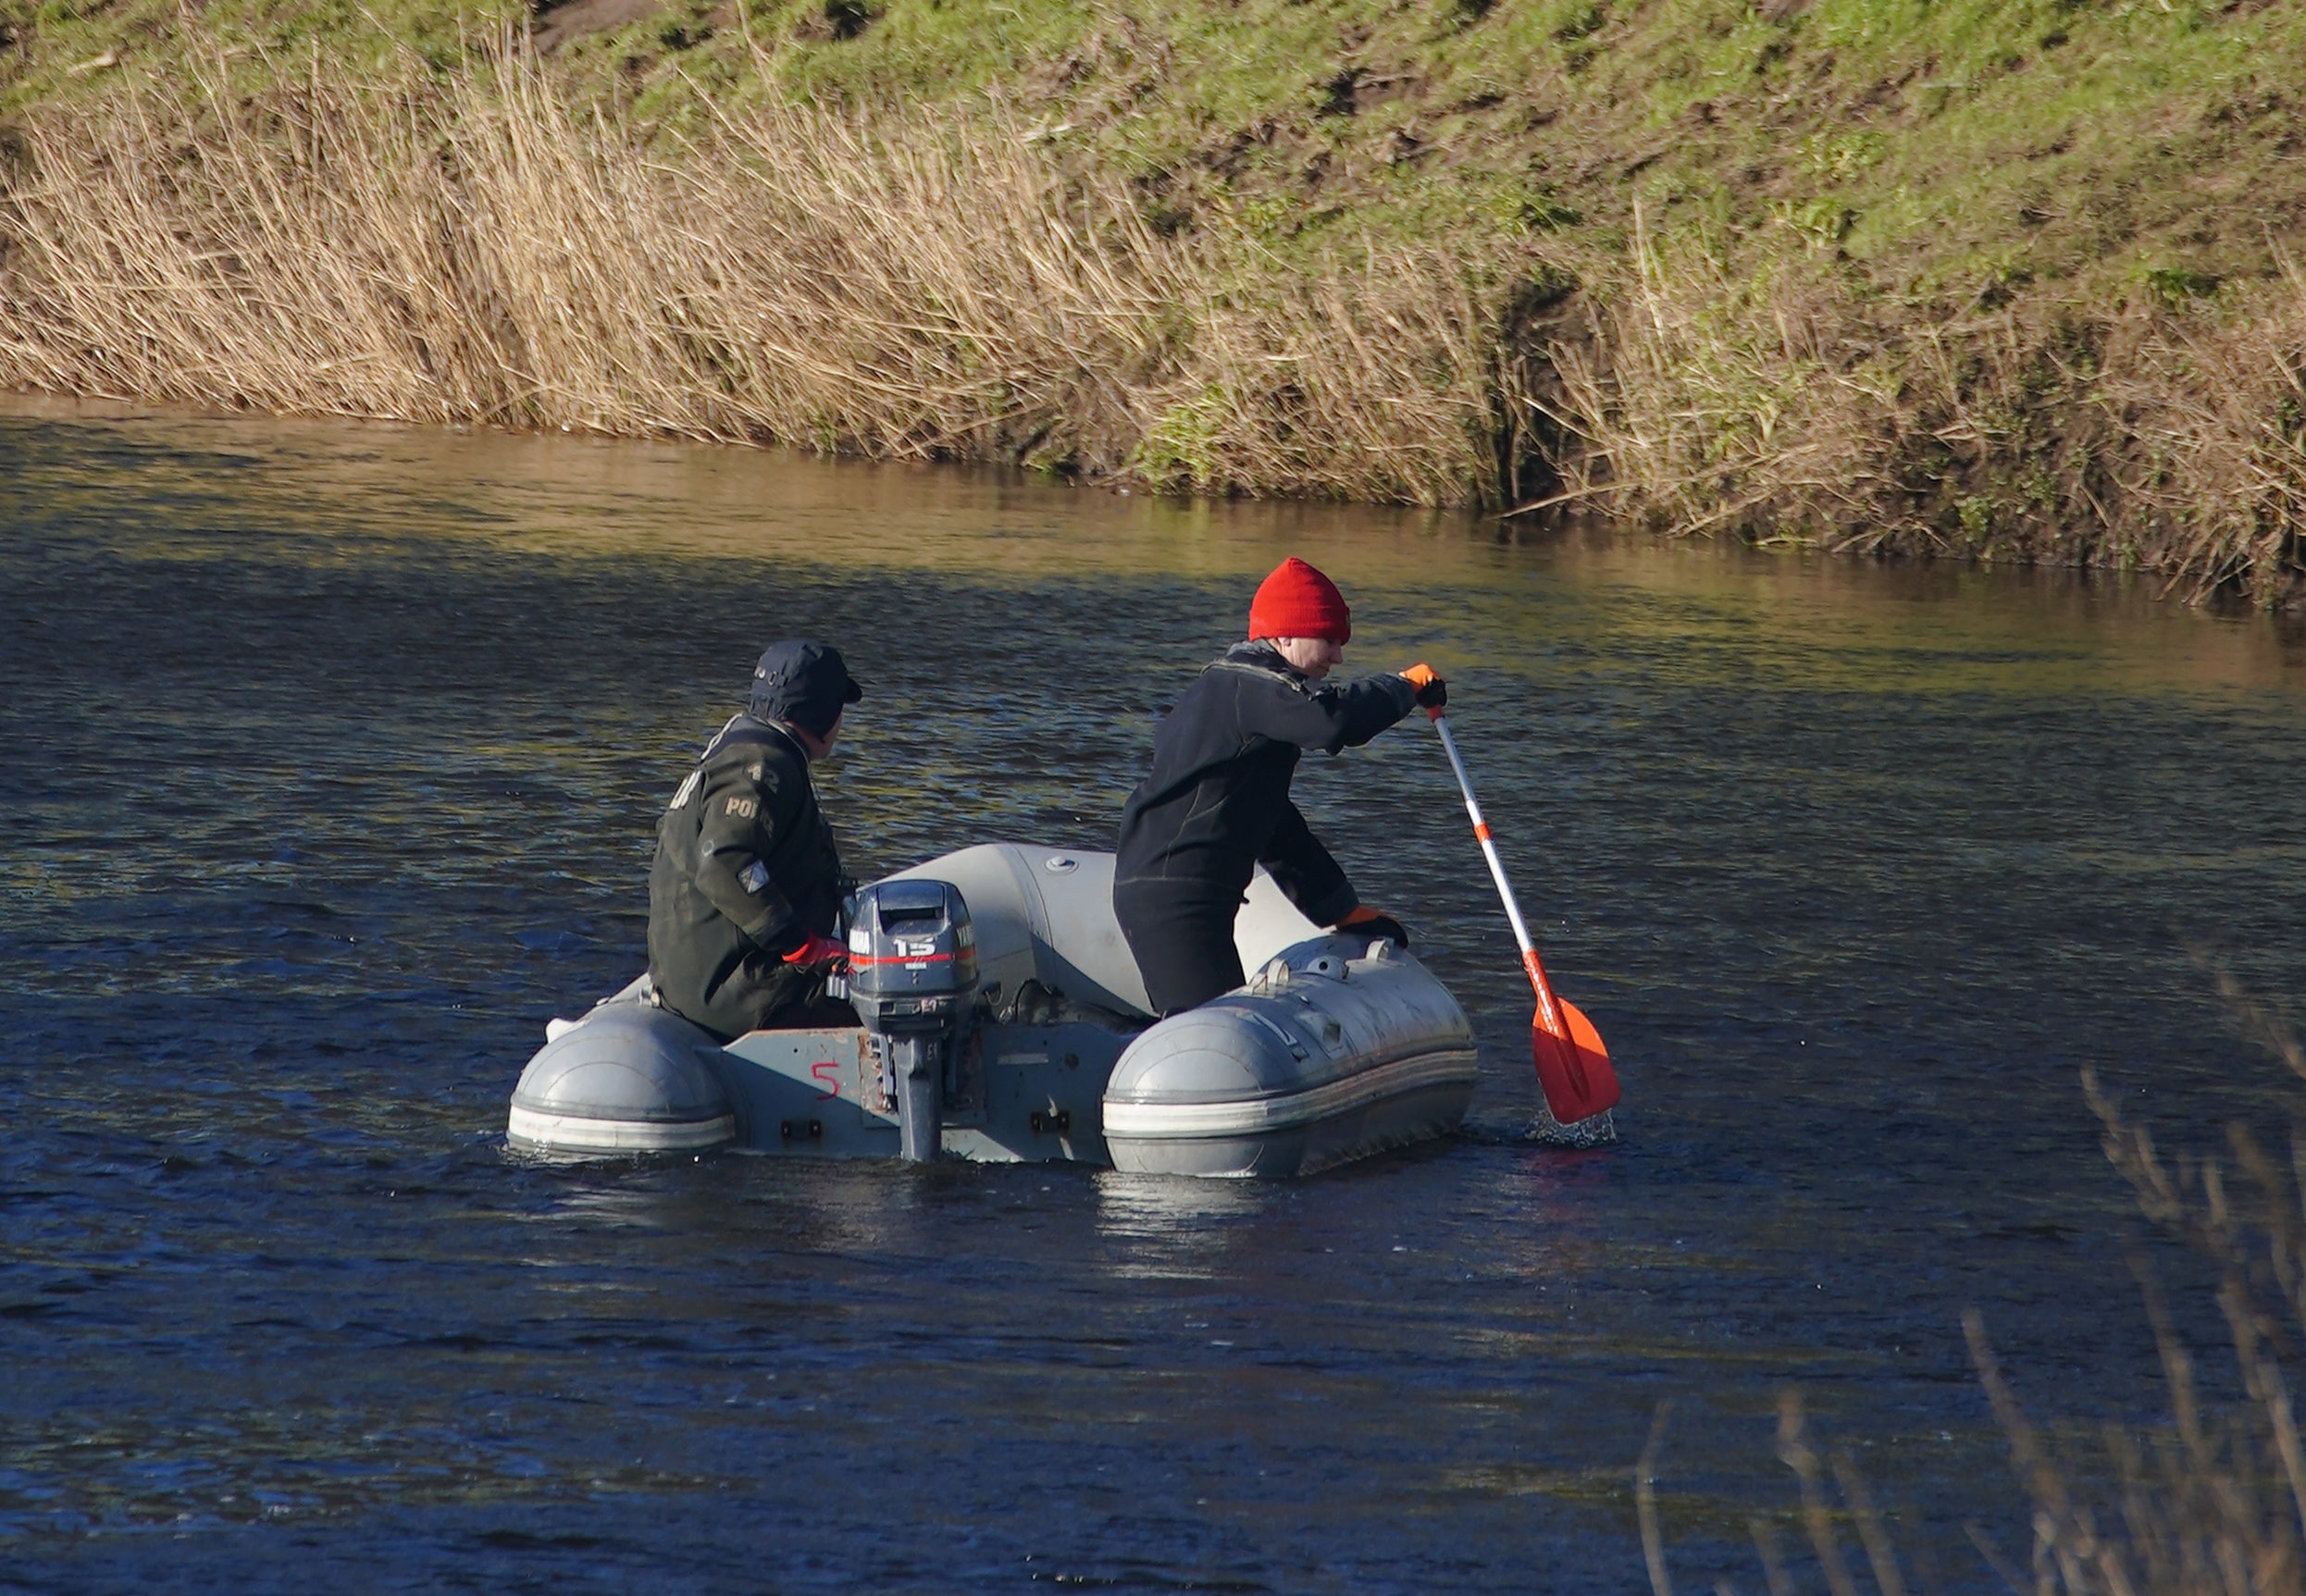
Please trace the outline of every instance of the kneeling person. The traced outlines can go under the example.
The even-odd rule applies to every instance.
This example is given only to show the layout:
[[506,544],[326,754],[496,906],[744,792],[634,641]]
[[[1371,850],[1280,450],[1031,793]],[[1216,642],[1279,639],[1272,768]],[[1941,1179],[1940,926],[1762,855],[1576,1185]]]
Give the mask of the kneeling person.
[[1252,600],[1247,639],[1209,665],[1182,696],[1156,733],[1151,771],[1126,801],[1118,841],[1113,908],[1156,1012],[1165,1016],[1206,1002],[1244,983],[1233,926],[1255,870],[1261,862],[1288,897],[1314,923],[1408,942],[1396,921],[1360,902],[1347,877],[1289,798],[1291,783],[1303,750],[1361,746],[1420,705],[1434,709],[1446,701],[1445,684],[1427,664],[1332,686],[1325,681],[1351,636],[1349,610],[1335,586],[1317,569],[1293,557],[1268,576]]
[[825,981],[844,966],[844,950],[830,939],[848,884],[811,780],[810,763],[828,753],[838,735],[843,710],[863,696],[837,649],[809,640],[774,644],[759,660],[748,710],[725,724],[680,786],[661,819],[651,882],[648,943],[651,983],[660,1004],[726,1040],[755,1029],[856,1023],[847,1005],[826,1000]]

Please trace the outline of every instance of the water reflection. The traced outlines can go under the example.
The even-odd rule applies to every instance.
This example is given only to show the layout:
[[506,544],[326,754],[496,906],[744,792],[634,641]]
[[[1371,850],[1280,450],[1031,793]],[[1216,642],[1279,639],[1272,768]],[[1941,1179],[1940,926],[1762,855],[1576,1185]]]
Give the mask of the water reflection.
[[1096,1220],[1108,1267],[1117,1280],[1153,1282],[1215,1279],[1244,1221],[1262,1211],[1266,1202],[1263,1189],[1242,1182],[1203,1181],[1106,1170],[1095,1177]]
[[[565,1191],[552,1206],[521,1217],[531,1223],[601,1226],[655,1231],[693,1219],[693,1199],[677,1189],[668,1192],[661,1182],[636,1173],[636,1178],[614,1184],[589,1184]],[[586,1169],[588,1180],[604,1171]]]
[[[2306,685],[2306,650],[2280,623],[2219,621],[2158,600],[2151,581],[2115,575],[1887,564],[1712,544],[1658,547],[1596,528],[1566,536],[1515,530],[1463,514],[1284,503],[1180,501],[1067,489],[1015,473],[821,460],[741,449],[301,422],[169,417],[156,425],[130,408],[17,398],[8,402],[19,489],[63,512],[101,512],[101,525],[167,530],[169,560],[244,558],[332,566],[457,553],[627,560],[637,554],[750,568],[749,581],[797,564],[823,572],[953,571],[995,583],[1147,578],[1196,584],[1262,575],[1282,553],[1313,548],[1357,600],[1357,640],[1445,655],[1457,668],[1644,671],[1665,660],[1697,679],[1750,680],[1757,666],[1812,688],[1875,692],[2098,690],[2113,685],[2176,690]],[[124,506],[84,474],[92,432],[116,469],[154,474],[175,490]],[[74,425],[61,452],[42,449],[42,419]],[[1232,629],[1231,608],[1207,617],[1211,636]],[[1441,613],[1404,599],[1446,591]]]

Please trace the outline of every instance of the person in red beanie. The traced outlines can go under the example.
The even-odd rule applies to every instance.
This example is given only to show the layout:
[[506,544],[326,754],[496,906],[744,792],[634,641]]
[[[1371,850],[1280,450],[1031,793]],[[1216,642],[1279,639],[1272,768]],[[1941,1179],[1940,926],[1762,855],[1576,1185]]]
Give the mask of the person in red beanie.
[[1409,942],[1400,923],[1360,903],[1345,873],[1290,800],[1289,787],[1303,749],[1361,746],[1418,707],[1445,703],[1445,684],[1429,666],[1327,686],[1351,636],[1350,611],[1335,584],[1312,565],[1292,556],[1263,580],[1251,603],[1247,638],[1206,668],[1156,732],[1151,772],[1126,800],[1118,841],[1113,905],[1157,1013],[1165,1015],[1197,1006],[1242,984],[1245,977],[1233,935],[1234,919],[1257,866],[1262,864],[1298,909],[1317,923]]

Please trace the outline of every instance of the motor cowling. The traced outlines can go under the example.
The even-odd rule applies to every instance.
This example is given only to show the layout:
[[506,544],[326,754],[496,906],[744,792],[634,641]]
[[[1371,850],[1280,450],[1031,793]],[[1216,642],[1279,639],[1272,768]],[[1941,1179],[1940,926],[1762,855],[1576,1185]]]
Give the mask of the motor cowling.
[[861,890],[848,904],[848,998],[874,1040],[883,1066],[883,1086],[898,1107],[903,1157],[911,1160],[934,1159],[940,1149],[942,1105],[952,1086],[949,1078],[960,1035],[971,1012],[978,984],[975,940],[965,902],[957,887],[943,881],[911,879],[879,883]]

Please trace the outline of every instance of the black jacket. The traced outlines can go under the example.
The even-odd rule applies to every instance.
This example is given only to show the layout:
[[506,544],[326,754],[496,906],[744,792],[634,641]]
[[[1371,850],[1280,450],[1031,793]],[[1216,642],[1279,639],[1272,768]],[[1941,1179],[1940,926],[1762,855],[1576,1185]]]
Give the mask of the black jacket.
[[1317,923],[1331,924],[1356,907],[1357,898],[1345,875],[1289,799],[1290,783],[1303,749],[1361,746],[1413,709],[1415,687],[1400,675],[1374,675],[1336,687],[1308,680],[1266,642],[1238,644],[1204,671],[1156,731],[1152,770],[1124,807],[1117,852],[1116,888],[1159,882],[1173,888],[1174,896],[1232,909],[1261,862],[1302,911]]
[[661,817],[650,892],[649,971],[662,1002],[677,1013],[728,1037],[757,1028],[776,1009],[806,997],[812,977],[781,959],[811,933],[832,933],[845,887],[834,837],[817,805],[805,750],[787,728],[739,713],[717,733]]

